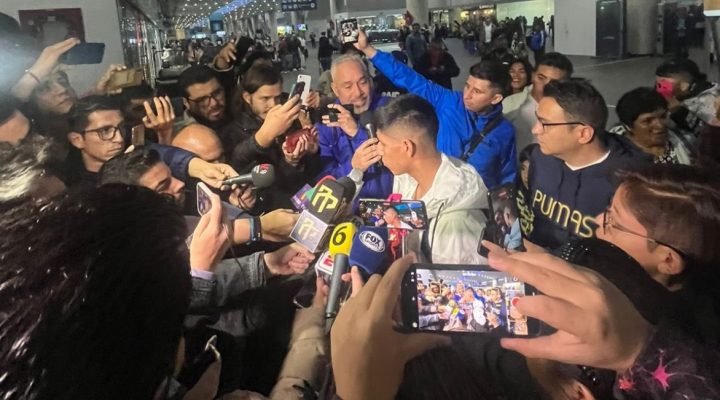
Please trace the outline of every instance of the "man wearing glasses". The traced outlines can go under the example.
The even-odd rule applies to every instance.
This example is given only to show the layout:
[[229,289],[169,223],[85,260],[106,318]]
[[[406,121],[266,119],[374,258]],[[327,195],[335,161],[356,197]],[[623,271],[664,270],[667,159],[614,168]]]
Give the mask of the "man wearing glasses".
[[633,169],[640,165],[651,162],[650,158],[639,151],[625,139],[605,132],[608,110],[602,95],[585,80],[573,79],[549,82],[544,89],[544,97],[539,101],[537,115],[538,121],[532,129],[539,146],[531,153],[530,160],[527,204],[518,204],[522,208],[528,208],[520,214],[531,221],[522,224],[525,236],[535,243],[554,250],[573,236],[592,237],[596,226],[594,218],[608,206],[616,188],[611,173],[623,169]]
[[[188,114],[183,127],[195,121],[209,127],[217,132],[222,131],[228,121],[226,113],[226,92],[220,81],[218,73],[208,66],[202,65],[193,66],[183,71],[179,78],[178,85],[183,97],[183,102]],[[176,132],[180,127],[176,127]]]
[[[74,149],[70,151],[65,162],[65,182],[67,186],[83,186],[92,187],[96,186],[100,169],[109,160],[125,150],[124,116],[119,105],[108,96],[89,96],[79,100],[70,111],[68,120],[70,131],[67,135],[68,140]],[[200,179],[212,187],[220,188],[222,180],[239,174],[227,164],[214,164],[206,162],[187,151],[178,148],[150,143],[147,146],[158,151],[163,161],[170,167],[173,176],[182,181],[190,177]]]

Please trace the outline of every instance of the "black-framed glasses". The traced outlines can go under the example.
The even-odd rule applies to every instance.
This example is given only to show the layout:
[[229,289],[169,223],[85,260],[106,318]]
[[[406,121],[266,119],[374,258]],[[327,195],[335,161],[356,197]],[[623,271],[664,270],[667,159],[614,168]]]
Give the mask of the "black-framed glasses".
[[81,133],[85,134],[91,132],[95,132],[101,140],[108,141],[112,140],[115,136],[117,132],[118,133],[122,134],[124,130],[123,124],[115,126],[105,126],[93,129],[86,130]]
[[579,121],[557,122],[542,122],[542,121],[536,113],[536,117],[538,121],[538,123],[542,125],[543,129],[543,131],[545,131],[547,127],[558,126],[584,125],[588,125],[586,123]]
[[610,234],[612,228],[624,233],[639,237],[654,243],[660,245],[667,247],[673,250],[680,255],[683,259],[689,260],[690,258],[686,253],[680,250],[676,247],[665,242],[657,240],[651,237],[634,232],[633,231],[618,224],[611,220],[610,215],[610,208],[607,208],[603,213],[603,224],[602,222],[603,233],[607,235]]
[[204,106],[209,106],[211,99],[213,99],[218,102],[225,98],[225,92],[222,87],[217,89],[208,95],[200,97],[196,99],[192,99],[188,97],[187,100],[194,103],[197,103]]

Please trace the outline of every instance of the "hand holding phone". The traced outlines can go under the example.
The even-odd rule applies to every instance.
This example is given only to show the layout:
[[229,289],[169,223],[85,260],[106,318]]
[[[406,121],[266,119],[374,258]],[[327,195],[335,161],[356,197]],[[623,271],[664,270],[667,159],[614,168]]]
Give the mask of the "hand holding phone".
[[105,49],[105,43],[89,43],[85,42],[83,43],[79,43],[63,54],[59,61],[63,64],[70,65],[93,64],[98,64],[102,62]]
[[354,43],[358,42],[359,31],[359,27],[357,19],[353,18],[351,19],[342,20],[340,23],[342,42],[343,44],[350,43]]
[[530,337],[540,335],[540,322],[524,315],[517,308],[518,301],[523,297],[536,295],[537,291],[531,286],[506,273],[481,265],[471,266],[451,265],[415,264],[409,269],[403,280],[402,286],[401,305],[404,328],[413,331],[423,331],[453,333],[494,333],[504,336]]
[[133,69],[113,70],[110,74],[107,87],[107,91],[111,92],[130,87],[139,86],[142,82],[143,78],[142,69],[138,68],[131,68]]
[[190,260],[191,268],[203,271],[212,271],[217,263],[229,248],[232,227],[228,222],[219,196],[213,193],[204,183],[200,182],[196,186],[198,212],[201,216],[192,236],[190,244]]

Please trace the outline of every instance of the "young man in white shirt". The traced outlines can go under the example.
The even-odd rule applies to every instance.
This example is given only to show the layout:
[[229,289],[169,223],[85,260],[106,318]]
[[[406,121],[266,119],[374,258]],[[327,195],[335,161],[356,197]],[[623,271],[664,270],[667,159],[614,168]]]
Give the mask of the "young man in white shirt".
[[487,189],[480,176],[471,165],[440,153],[435,146],[439,124],[433,105],[416,95],[402,95],[375,112],[375,123],[379,142],[378,149],[384,164],[394,175],[393,193],[400,193],[404,199],[420,200],[425,203],[430,223],[428,229],[420,234],[414,233],[408,240],[408,248],[417,252],[420,257],[434,263],[475,264],[485,261],[477,252],[477,246],[486,222],[482,209],[487,208]]

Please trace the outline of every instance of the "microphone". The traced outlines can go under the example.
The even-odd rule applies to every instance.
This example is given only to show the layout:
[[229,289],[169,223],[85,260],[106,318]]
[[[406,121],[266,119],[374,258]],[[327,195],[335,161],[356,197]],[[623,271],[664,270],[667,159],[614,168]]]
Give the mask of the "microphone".
[[338,225],[333,231],[329,248],[330,254],[333,258],[333,267],[329,293],[325,313],[326,319],[333,319],[337,313],[341,283],[342,285],[341,276],[348,271],[349,265],[349,255],[357,229],[354,224],[347,222]]
[[362,226],[359,230],[353,241],[349,258],[349,265],[356,266],[364,271],[369,275],[376,273],[384,273],[386,265],[385,263],[388,238],[388,229],[381,227]]
[[330,231],[330,227],[343,217],[348,205],[354,196],[355,190],[355,184],[351,179],[344,177],[337,180],[325,180],[317,186],[308,206],[300,215],[291,233],[290,237],[311,252],[316,253],[324,248]]
[[[367,132],[367,134],[369,139],[377,138],[377,136],[376,132],[372,123],[369,123],[365,125]],[[382,160],[379,161],[374,164],[378,167],[382,167],[383,165]]]
[[240,185],[249,184],[257,188],[265,188],[270,186],[274,181],[275,175],[274,166],[271,164],[260,164],[252,168],[252,169],[249,173],[229,178],[223,181],[222,185],[232,186],[233,184]]

